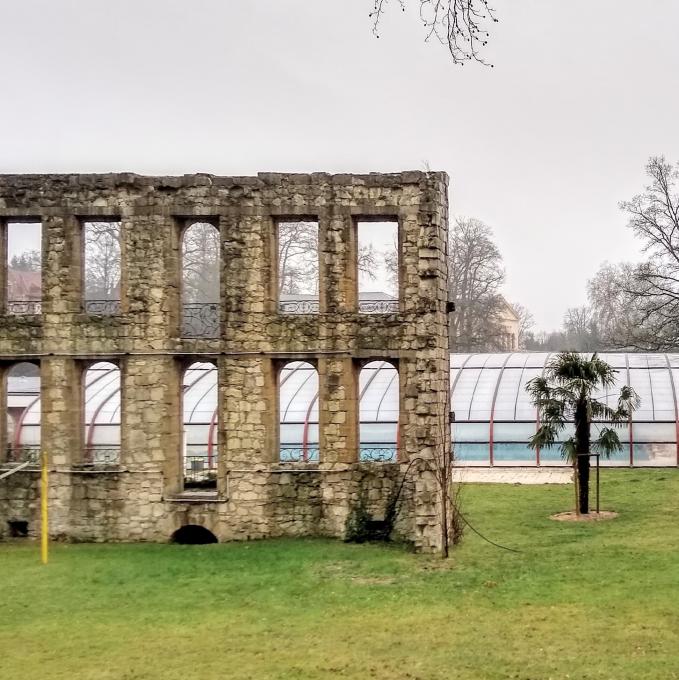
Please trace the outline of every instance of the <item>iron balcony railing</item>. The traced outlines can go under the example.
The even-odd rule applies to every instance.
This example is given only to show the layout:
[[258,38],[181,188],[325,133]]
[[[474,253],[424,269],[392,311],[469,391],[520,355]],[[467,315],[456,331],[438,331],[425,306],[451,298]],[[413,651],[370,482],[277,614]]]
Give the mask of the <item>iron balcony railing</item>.
[[19,464],[28,462],[32,465],[38,466],[40,463],[40,446],[36,444],[37,445],[8,445],[5,459],[7,463],[15,463]]
[[[391,299],[361,299],[358,306],[360,313],[373,314],[399,313],[399,301]],[[281,314],[315,314],[319,313],[319,300],[285,300],[278,303],[278,312]]]
[[397,449],[395,444],[370,444],[368,445],[362,445],[360,449],[360,458],[361,462],[396,462],[397,458]]
[[181,338],[214,338],[219,337],[219,302],[210,302],[208,303],[188,303],[183,305]]
[[120,314],[121,308],[120,299],[91,299],[84,301],[84,311],[88,314],[92,315],[111,316]]
[[317,443],[311,443],[306,445],[294,444],[280,444],[280,462],[319,462],[319,447]]
[[216,488],[217,484],[217,456],[209,453],[195,455],[184,455],[184,488],[201,488],[205,489]]
[[40,315],[42,312],[42,302],[39,300],[7,300],[6,307],[7,314],[14,315]]
[[120,462],[120,446],[107,444],[96,444],[87,446],[85,453],[85,463],[95,465],[118,465]]

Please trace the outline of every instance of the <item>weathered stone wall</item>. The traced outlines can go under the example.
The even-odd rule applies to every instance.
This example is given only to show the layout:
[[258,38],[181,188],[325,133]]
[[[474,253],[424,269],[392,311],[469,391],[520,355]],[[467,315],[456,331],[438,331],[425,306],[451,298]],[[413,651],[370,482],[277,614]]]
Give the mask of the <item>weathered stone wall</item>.
[[[20,359],[40,364],[42,385],[42,446],[50,465],[51,534],[83,540],[165,540],[184,524],[203,524],[222,540],[283,535],[344,535],[346,520],[363,488],[377,517],[412,459],[430,457],[435,447],[448,445],[448,332],[446,308],[447,250],[447,177],[442,173],[407,172],[398,174],[332,175],[261,174],[256,177],[97,175],[0,175],[0,223],[31,218],[43,224],[43,300],[41,316],[13,316],[0,309],[0,372]],[[181,386],[183,369],[194,360],[213,361],[219,370],[219,468],[217,493],[202,497],[183,493],[181,469]],[[220,337],[184,339],[180,337],[181,230],[194,219],[212,222],[219,228],[221,245]],[[358,372],[362,364],[375,359],[391,360],[399,369],[401,406],[399,463],[358,463]],[[285,465],[278,462],[278,370],[290,359],[311,361],[320,376],[319,414],[320,462]],[[311,216],[319,222],[320,314],[278,315],[275,246],[277,220]],[[372,315],[357,313],[356,224],[358,219],[397,219],[399,226],[400,312]],[[89,362],[109,360],[120,366],[122,383],[121,458],[114,470],[83,464],[82,375]],[[120,313],[107,318],[83,311],[82,222],[96,217],[121,220],[122,284]],[[421,550],[432,551],[438,546],[437,497],[431,475],[416,464],[409,469],[397,532]],[[39,528],[37,472],[20,471],[0,481],[0,533],[9,519],[28,519],[33,533]],[[6,256],[0,252],[0,287],[6,279]],[[0,418],[0,447],[6,439],[5,418]]]

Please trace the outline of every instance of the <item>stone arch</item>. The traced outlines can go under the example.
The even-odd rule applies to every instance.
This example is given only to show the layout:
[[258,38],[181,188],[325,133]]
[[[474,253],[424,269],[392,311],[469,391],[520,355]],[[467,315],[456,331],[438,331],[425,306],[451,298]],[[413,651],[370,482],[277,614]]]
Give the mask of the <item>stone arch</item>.
[[219,543],[214,533],[202,525],[187,524],[182,526],[172,533],[170,541],[172,543],[188,545],[209,544]]

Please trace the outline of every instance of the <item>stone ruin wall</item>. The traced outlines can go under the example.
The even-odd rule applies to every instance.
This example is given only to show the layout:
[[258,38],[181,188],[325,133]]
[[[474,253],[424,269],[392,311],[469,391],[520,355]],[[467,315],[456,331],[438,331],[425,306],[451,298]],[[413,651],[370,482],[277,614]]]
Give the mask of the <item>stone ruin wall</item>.
[[[14,316],[0,311],[0,370],[2,378],[16,361],[33,361],[40,365],[42,390],[41,449],[47,452],[50,470],[50,535],[74,540],[167,541],[176,529],[187,524],[205,525],[221,540],[297,535],[343,536],[348,515],[363,488],[375,517],[384,512],[385,501],[413,457],[430,457],[433,446],[448,445],[449,384],[447,310],[447,177],[444,173],[407,172],[396,174],[345,175],[313,174],[260,174],[256,177],[99,175],[0,175],[0,223],[30,217],[42,222],[42,315]],[[194,360],[214,361],[218,368],[218,488],[214,497],[190,497],[182,489],[180,397],[183,369]],[[196,218],[214,223],[220,232],[221,264],[220,338],[211,339],[180,338],[181,238],[183,224]],[[362,365],[378,358],[397,364],[400,383],[400,442],[398,463],[358,463],[358,371]],[[320,313],[311,316],[277,313],[276,220],[304,217],[319,222]],[[319,463],[280,463],[278,459],[278,370],[288,360],[307,360],[319,370]],[[356,219],[396,218],[399,225],[400,312],[370,315],[357,313]],[[86,465],[83,458],[82,377],[87,365],[104,359],[117,364],[122,372],[121,461],[114,469]],[[96,317],[82,311],[82,220],[112,217],[121,220],[122,282],[120,314]],[[439,543],[436,487],[431,475],[416,464],[411,467],[397,526],[398,534],[421,551],[434,551]],[[39,473],[24,469],[0,481],[0,534],[10,519],[28,519],[32,535],[39,531]],[[3,388],[0,400],[0,450],[4,456],[7,438]],[[1,252],[0,289],[6,286],[6,253]]]

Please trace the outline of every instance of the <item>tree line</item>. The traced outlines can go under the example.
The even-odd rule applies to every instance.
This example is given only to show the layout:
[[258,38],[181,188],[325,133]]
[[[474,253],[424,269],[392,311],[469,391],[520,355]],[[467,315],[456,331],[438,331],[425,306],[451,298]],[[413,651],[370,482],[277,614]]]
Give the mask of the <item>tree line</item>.
[[615,350],[646,351],[673,351],[679,349],[679,164],[673,165],[662,156],[650,158],[646,166],[646,173],[649,181],[643,192],[618,205],[628,218],[628,226],[638,239],[644,259],[639,263],[622,262],[614,263],[604,262],[587,284],[587,305],[567,309],[560,331],[528,336],[526,344],[527,349],[554,351],[563,350],[592,351]]

